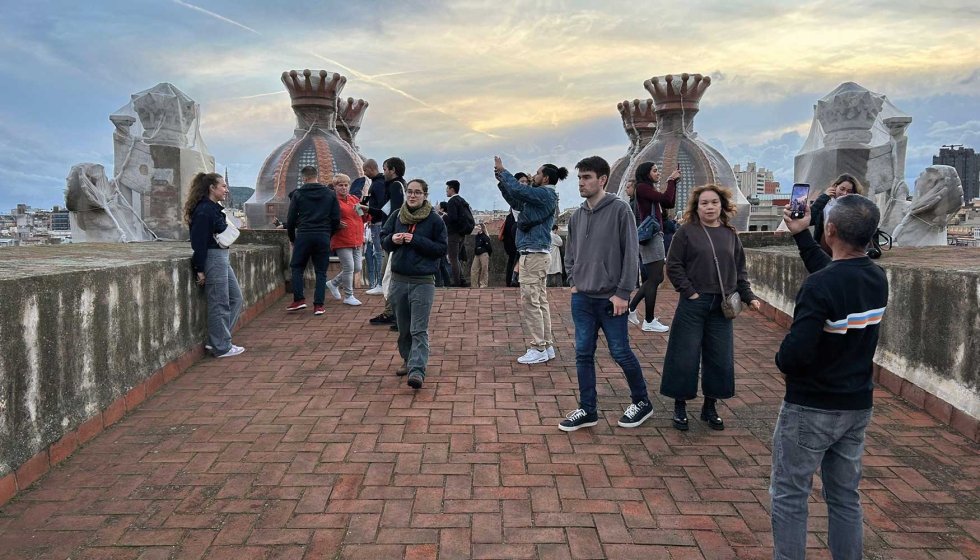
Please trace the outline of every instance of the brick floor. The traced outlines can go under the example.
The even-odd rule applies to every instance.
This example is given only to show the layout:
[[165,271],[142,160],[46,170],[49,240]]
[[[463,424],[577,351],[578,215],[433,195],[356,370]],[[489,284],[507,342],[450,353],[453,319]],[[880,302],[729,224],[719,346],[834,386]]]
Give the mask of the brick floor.
[[[426,386],[416,393],[395,376],[395,333],[366,323],[381,308],[379,297],[362,296],[368,304],[358,309],[330,303],[325,317],[285,314],[286,299],[254,320],[235,339],[249,349],[243,356],[225,360],[205,359],[78,451],[0,511],[0,557],[7,558],[435,558],[707,558],[770,558],[771,550],[767,492],[771,435],[783,385],[771,361],[784,330],[750,312],[736,326],[738,396],[720,408],[729,428],[723,432],[706,431],[694,415],[688,434],[670,428],[669,403],[661,399],[655,418],[633,431],[614,426],[629,399],[624,378],[602,348],[598,360],[601,422],[596,428],[566,435],[555,424],[576,405],[576,381],[568,291],[551,290],[558,359],[548,364],[521,367],[514,359],[523,352],[516,289],[438,291],[432,326],[432,353]],[[980,448],[889,393],[880,392],[869,434],[862,490],[867,558],[980,559]],[[633,329],[634,345],[655,394],[667,337]],[[816,492],[811,500],[811,558],[826,558],[826,508]],[[668,323],[677,296],[665,292],[660,316]]]

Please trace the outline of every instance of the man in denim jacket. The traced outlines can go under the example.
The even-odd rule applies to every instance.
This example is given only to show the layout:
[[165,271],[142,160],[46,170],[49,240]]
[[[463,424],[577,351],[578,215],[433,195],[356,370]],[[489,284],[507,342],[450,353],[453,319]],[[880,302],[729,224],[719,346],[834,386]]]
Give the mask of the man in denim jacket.
[[519,363],[530,364],[545,362],[555,357],[552,338],[550,311],[546,289],[547,272],[550,264],[551,229],[555,219],[558,201],[556,184],[568,176],[567,170],[551,164],[541,166],[533,178],[531,187],[521,184],[504,168],[500,158],[495,156],[494,161],[498,187],[507,203],[518,212],[516,244],[520,255],[519,267],[523,322],[531,339],[526,354],[517,359]]

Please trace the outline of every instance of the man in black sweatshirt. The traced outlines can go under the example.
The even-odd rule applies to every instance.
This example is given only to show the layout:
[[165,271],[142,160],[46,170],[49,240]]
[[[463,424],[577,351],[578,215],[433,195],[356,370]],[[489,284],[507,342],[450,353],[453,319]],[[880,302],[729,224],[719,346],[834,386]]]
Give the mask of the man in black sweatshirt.
[[889,297],[886,273],[866,256],[865,250],[875,232],[881,216],[872,201],[858,195],[841,196],[827,218],[823,235],[832,252],[832,258],[821,249],[809,232],[810,214],[808,207],[802,219],[791,219],[789,210],[785,210],[785,222],[793,234],[809,274],[797,294],[793,323],[776,356],[776,365],[785,376],[786,393],[774,433],[771,482],[774,559],[805,558],[809,496],[815,471],[821,469],[823,495],[829,510],[829,547],[834,560],[862,558],[862,510],[858,493],[866,428],[870,422],[873,402],[872,362],[878,341],[879,327]]
[[318,172],[315,167],[307,166],[301,170],[303,185],[291,193],[286,228],[292,247],[291,267],[294,302],[286,308],[289,312],[306,308],[303,277],[308,263],[312,258],[316,279],[314,302],[314,315],[322,315],[326,288],[326,274],[329,258],[331,234],[342,227],[338,200],[334,192],[318,182]]

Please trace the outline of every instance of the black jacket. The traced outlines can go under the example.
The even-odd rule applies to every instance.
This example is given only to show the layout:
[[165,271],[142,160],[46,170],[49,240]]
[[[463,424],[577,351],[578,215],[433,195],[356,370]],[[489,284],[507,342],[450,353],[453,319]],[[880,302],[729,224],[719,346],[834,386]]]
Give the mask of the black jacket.
[[807,229],[794,237],[810,275],[803,283],[797,295],[793,323],[775,358],[776,365],[786,376],[786,402],[816,408],[834,410],[859,410],[871,408],[873,395],[873,360],[879,337],[879,327],[888,299],[888,282],[884,271],[867,257],[834,261],[817,244]]
[[[391,253],[391,272],[405,276],[425,276],[438,274],[441,259],[446,256],[448,249],[448,236],[443,219],[433,210],[427,218],[415,225],[413,229],[400,221],[398,212],[394,212],[382,228],[381,235],[383,249]],[[408,244],[396,244],[392,239],[394,233],[413,232],[412,241]]]
[[819,196],[810,206],[811,220],[811,224],[814,228],[813,235],[813,239],[819,244],[823,236],[824,222],[824,211],[831,198],[828,194],[824,193]]
[[222,206],[205,196],[196,206],[191,215],[190,232],[190,239],[193,251],[192,262],[194,272],[204,272],[208,249],[220,247],[214,238],[214,235],[222,232],[227,228],[227,224]]
[[307,183],[290,193],[290,204],[288,212],[286,227],[290,241],[295,241],[296,233],[325,233],[329,235],[340,228],[340,207],[335,193],[324,185],[317,183]]
[[448,199],[446,204],[447,208],[446,213],[446,223],[449,234],[468,234],[472,232],[466,231],[463,222],[463,217],[465,210],[469,205],[462,197],[457,194]]
[[486,253],[491,256],[493,249],[491,241],[488,235],[484,233],[476,234],[474,254],[479,255]]
[[404,192],[406,187],[406,180],[402,177],[397,177],[394,179],[385,181],[387,196],[387,200],[390,201],[390,214],[396,214],[403,204],[405,200],[405,196]]
[[516,239],[517,223],[512,213],[509,212],[502,227],[503,231],[502,241],[506,252],[509,255],[517,255]]
[[387,201],[387,189],[383,174],[379,174],[371,179],[371,183],[366,196],[362,198],[362,204],[369,206],[369,213],[371,217],[371,223],[376,224],[385,222],[388,216],[382,209]]

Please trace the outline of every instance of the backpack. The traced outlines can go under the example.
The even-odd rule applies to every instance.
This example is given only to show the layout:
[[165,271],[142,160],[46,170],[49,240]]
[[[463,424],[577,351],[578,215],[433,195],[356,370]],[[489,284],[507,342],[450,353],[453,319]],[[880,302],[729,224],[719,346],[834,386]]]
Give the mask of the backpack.
[[872,259],[879,259],[882,255],[883,245],[887,244],[888,250],[891,250],[893,241],[892,237],[882,230],[877,229],[873,237],[871,243],[866,252],[867,256]]
[[459,215],[459,225],[461,233],[468,235],[472,232],[475,227],[475,222],[470,205],[465,200],[461,198],[462,204],[462,211]]

